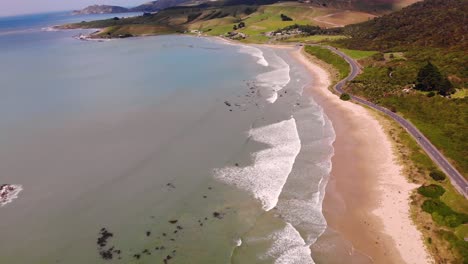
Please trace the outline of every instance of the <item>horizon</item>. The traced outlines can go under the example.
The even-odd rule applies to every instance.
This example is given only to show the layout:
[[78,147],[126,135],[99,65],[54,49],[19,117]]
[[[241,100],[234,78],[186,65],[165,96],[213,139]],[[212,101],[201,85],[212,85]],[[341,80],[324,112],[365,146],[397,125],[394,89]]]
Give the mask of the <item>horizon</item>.
[[68,2],[56,0],[41,0],[37,1],[33,0],[24,0],[20,2],[14,2],[10,0],[7,0],[8,2],[4,4],[0,10],[0,17],[9,17],[21,15],[26,15],[43,13],[54,12],[82,9],[88,6],[93,5],[115,5],[119,6],[128,7],[135,6],[149,1],[143,0],[84,0]]

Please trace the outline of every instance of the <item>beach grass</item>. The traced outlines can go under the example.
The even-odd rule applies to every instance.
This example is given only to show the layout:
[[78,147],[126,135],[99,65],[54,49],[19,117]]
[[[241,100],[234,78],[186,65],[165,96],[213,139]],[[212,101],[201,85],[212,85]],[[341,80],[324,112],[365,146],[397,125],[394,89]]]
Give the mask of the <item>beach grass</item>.
[[342,35],[314,35],[310,36],[298,36],[292,37],[281,41],[288,42],[295,42],[312,43],[316,43],[327,42],[342,39],[347,38],[346,36]]
[[[355,50],[340,48],[338,49],[341,51],[352,58],[356,60],[358,60],[370,57],[373,55],[379,53],[376,51],[371,51]],[[342,38],[337,38],[340,39],[344,39]]]
[[338,70],[340,79],[344,79],[345,78],[349,75],[350,71],[350,67],[349,65],[343,58],[329,50],[325,48],[317,46],[306,46],[305,51],[309,54],[315,57],[320,60],[324,61],[325,63],[329,64]]

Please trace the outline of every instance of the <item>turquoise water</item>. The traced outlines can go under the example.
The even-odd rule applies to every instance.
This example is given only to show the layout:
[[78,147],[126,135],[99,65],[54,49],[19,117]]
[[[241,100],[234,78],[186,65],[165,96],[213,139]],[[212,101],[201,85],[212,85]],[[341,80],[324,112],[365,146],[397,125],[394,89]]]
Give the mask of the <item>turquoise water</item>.
[[286,50],[228,44],[215,39],[183,36],[165,36],[97,42],[76,40],[71,37],[81,31],[49,31],[37,29],[58,22],[47,16],[28,26],[9,34],[0,34],[0,145],[0,183],[22,184],[23,190],[13,202],[1,207],[0,236],[5,242],[0,249],[0,263],[102,263],[104,257],[115,263],[186,263],[314,263],[309,247],[327,226],[321,212],[321,203],[330,167],[334,134],[330,123],[320,108],[309,98],[302,96],[303,89],[311,81],[305,70],[291,60]]

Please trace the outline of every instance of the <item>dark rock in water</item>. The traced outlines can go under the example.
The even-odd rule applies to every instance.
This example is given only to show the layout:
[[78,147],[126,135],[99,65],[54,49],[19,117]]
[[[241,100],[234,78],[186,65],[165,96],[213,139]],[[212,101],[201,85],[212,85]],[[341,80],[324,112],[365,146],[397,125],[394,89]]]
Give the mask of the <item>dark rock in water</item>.
[[106,246],[107,244],[107,240],[111,237],[113,237],[113,234],[105,229],[106,228],[101,228],[100,234],[101,236],[97,239],[97,243],[101,248]]
[[230,107],[232,105],[227,101],[225,101],[224,104]]
[[174,184],[170,183],[168,183],[165,185],[171,188],[176,188]]
[[139,254],[135,254],[132,256],[136,259],[140,259],[141,255]]
[[177,228],[177,229],[182,230],[183,229],[182,226],[178,225]]
[[108,260],[113,259],[113,255],[111,250],[107,250],[103,251],[100,251],[99,253],[102,258]]
[[208,187],[209,190],[212,190],[212,187]]
[[201,226],[203,226],[203,223],[198,224]]
[[142,254],[144,254],[151,255],[151,251],[150,253],[148,249],[144,249],[142,252]]
[[174,224],[178,222],[178,220],[170,220],[169,223]]
[[115,250],[113,251],[117,254],[121,254],[121,250]]
[[164,250],[165,248],[166,247],[162,246],[161,245],[160,250]]
[[205,196],[204,194],[203,198],[207,198],[206,194]]
[[151,234],[150,230],[149,232],[148,230],[146,233],[146,236],[150,236]]
[[176,230],[172,233],[176,234],[178,231],[179,230]]
[[166,233],[162,233],[162,234],[165,238],[166,234]]
[[240,165],[237,163],[235,163],[235,166],[238,167]]
[[203,219],[208,220],[208,218],[206,217]]
[[213,212],[213,217],[220,219],[224,218],[223,217],[223,214],[222,214],[218,212]]
[[173,258],[169,255],[167,256],[166,257],[167,260],[169,260]]

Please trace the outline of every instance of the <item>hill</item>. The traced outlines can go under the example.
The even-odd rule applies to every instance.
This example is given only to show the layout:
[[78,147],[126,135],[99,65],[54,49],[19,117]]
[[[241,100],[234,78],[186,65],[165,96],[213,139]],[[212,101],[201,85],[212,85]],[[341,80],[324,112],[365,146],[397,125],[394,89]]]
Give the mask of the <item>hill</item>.
[[425,1],[416,3],[401,10],[363,23],[348,26],[344,29],[346,34],[351,36],[352,38],[346,41],[347,46],[353,48],[363,48],[371,50],[378,50],[393,49],[399,47],[405,48],[409,46],[450,48],[467,50],[468,46],[468,19],[466,15],[468,12],[468,1],[462,0],[427,0]]
[[77,15],[97,14],[121,13],[129,12],[130,11],[126,8],[118,6],[100,5],[93,5],[85,8],[81,10],[76,10],[72,12],[72,14]]
[[[229,6],[242,5],[255,5],[255,6],[272,4],[282,2],[278,0],[223,0],[219,1],[201,0],[159,0],[157,1],[151,1],[132,8],[125,8],[120,6],[100,5],[92,5],[80,10],[73,11],[73,14],[96,14],[113,13],[136,12],[156,12],[168,8],[181,5],[197,5],[205,3],[211,5],[216,2],[219,5]],[[378,13],[387,12],[398,9],[421,0],[302,0],[294,1],[287,1],[290,2],[298,2],[317,7],[330,8],[345,10],[352,10]]]
[[130,9],[131,12],[155,12],[164,9],[182,4],[193,1],[191,0],[160,0],[156,1],[151,1]]

